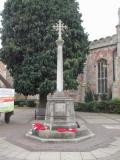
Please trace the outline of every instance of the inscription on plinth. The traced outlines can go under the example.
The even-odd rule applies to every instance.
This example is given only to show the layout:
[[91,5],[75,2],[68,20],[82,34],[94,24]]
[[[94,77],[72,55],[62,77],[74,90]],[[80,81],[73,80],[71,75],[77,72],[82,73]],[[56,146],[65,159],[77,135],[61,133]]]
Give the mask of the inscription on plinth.
[[56,96],[55,94],[51,96],[48,96],[47,104],[46,109],[45,123],[52,129],[54,127],[60,126],[59,127],[75,128],[77,127],[76,125],[76,121],[74,109],[74,104],[73,100],[69,97],[61,96]]

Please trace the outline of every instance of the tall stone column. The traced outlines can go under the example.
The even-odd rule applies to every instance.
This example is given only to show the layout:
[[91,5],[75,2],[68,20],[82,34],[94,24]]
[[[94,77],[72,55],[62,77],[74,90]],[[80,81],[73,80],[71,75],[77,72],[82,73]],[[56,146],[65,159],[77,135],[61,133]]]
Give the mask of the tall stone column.
[[64,40],[62,38],[62,31],[63,33],[64,29],[67,29],[67,26],[64,25],[61,20],[58,21],[60,22],[52,27],[57,31],[58,31],[58,39],[56,40],[57,46],[57,92],[63,92],[63,48]]
[[60,39],[59,39],[56,41],[57,45],[57,92],[63,92],[63,53],[62,49],[63,49],[64,40]]
[[120,9],[119,7],[118,14],[118,24],[116,28],[117,28],[117,55],[115,59],[115,82],[113,84],[112,93],[112,97],[113,99],[118,98],[120,98]]

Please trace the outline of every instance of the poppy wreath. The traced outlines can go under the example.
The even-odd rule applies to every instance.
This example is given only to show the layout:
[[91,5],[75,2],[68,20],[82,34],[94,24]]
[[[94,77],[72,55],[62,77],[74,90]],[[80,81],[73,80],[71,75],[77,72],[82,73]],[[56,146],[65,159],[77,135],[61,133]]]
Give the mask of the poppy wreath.
[[39,130],[37,131],[42,130],[46,130],[47,128],[44,124],[37,122],[33,124],[32,129],[35,130]]
[[61,132],[76,132],[79,131],[75,128],[57,128],[56,131]]

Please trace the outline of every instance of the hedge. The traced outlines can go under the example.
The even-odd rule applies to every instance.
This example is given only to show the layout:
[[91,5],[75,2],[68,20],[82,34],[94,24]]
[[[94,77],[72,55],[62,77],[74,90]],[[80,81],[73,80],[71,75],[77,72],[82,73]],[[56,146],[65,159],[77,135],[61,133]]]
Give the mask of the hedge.
[[14,104],[19,107],[23,107],[26,106],[31,107],[35,107],[36,105],[35,100],[33,100],[27,99],[29,100],[22,99],[18,99],[20,100],[15,100]]
[[90,112],[95,112],[110,113],[119,113],[120,115],[120,100],[114,99],[115,100],[104,101],[100,101],[102,102],[95,101],[87,103],[75,103],[75,111]]

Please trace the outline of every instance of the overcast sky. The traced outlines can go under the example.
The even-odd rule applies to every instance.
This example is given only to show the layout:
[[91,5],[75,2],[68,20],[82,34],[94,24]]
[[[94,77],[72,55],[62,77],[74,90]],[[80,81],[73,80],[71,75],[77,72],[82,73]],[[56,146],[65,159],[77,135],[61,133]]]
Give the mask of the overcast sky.
[[82,13],[83,25],[88,33],[89,33],[89,39],[91,40],[98,39],[103,37],[110,36],[114,34],[116,34],[116,28],[115,28],[118,23],[118,8],[120,8],[120,0],[76,0],[79,2],[80,6],[80,12]]
[[[82,26],[84,27],[86,32],[88,32],[89,36],[89,40],[91,40],[98,39],[103,37],[110,36],[116,33],[116,29],[115,27],[118,23],[118,8],[120,8],[120,0],[76,0],[79,2],[80,6],[80,11],[82,14],[82,18],[83,22]],[[3,8],[3,5],[6,0],[0,0],[0,12]]]

